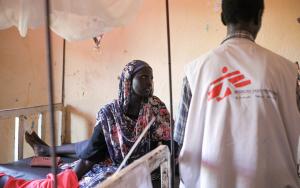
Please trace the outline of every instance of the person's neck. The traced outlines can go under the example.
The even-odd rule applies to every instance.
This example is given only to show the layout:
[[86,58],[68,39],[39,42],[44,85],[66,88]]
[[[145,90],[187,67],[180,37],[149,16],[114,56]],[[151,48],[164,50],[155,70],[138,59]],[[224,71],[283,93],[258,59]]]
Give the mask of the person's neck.
[[257,33],[256,29],[255,29],[248,24],[245,24],[239,23],[237,24],[231,24],[227,25],[227,36],[229,36],[242,31],[247,32],[252,35],[253,39],[255,40]]
[[140,111],[141,105],[143,101],[143,97],[138,96],[133,93],[130,97],[130,98],[127,111],[126,114],[129,117],[133,119],[137,119]]

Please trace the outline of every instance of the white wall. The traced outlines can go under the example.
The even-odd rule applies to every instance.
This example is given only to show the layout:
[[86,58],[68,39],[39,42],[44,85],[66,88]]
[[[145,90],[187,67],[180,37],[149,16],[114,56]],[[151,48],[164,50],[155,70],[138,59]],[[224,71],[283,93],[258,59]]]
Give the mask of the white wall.
[[[0,99],[0,110],[6,109],[30,107],[34,106],[45,105],[48,103],[47,80],[47,70],[45,54],[44,31],[43,29],[30,30],[26,38],[20,37],[16,28],[12,28],[4,30],[0,30],[0,86],[1,90]],[[62,74],[62,60],[63,56],[62,45],[63,40],[55,35],[53,35],[53,62],[54,84],[54,102],[58,103],[61,102]],[[5,119],[0,121],[0,130],[1,136],[0,140],[2,144],[0,144],[0,162],[8,161],[13,159],[13,153],[14,123],[14,119]],[[28,117],[26,128],[28,129],[32,127],[31,117]],[[32,128],[36,128],[37,124],[36,122]]]

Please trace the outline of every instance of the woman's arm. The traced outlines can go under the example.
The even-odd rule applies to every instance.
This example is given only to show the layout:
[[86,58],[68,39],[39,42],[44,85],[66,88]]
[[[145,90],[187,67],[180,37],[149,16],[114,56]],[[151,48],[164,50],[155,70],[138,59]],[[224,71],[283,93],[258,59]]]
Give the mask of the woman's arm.
[[93,133],[91,137],[88,141],[88,142],[84,143],[85,145],[78,155],[80,159],[78,163],[76,165],[73,170],[74,170],[78,178],[79,181],[85,173],[92,169],[93,165],[101,161],[105,160],[108,155],[108,152],[104,136],[100,125],[97,125],[95,128]]
[[75,169],[73,169],[77,176],[78,180],[81,180],[82,176],[90,170],[91,170],[92,167],[95,163],[91,161],[82,159],[79,160],[79,161],[74,168]]

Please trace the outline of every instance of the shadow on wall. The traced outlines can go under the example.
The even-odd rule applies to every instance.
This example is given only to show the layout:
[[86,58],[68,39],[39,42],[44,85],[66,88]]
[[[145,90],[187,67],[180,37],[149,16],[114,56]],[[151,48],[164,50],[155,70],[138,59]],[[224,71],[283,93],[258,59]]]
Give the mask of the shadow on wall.
[[65,110],[66,114],[65,115],[66,119],[65,130],[65,137],[63,142],[64,144],[72,142],[72,138],[74,133],[79,136],[75,136],[76,137],[80,137],[81,139],[76,141],[81,141],[81,140],[89,138],[92,134],[94,126],[94,121],[95,117],[93,117],[90,115],[84,112],[80,111],[76,108],[70,105],[66,105],[68,106],[65,106]]

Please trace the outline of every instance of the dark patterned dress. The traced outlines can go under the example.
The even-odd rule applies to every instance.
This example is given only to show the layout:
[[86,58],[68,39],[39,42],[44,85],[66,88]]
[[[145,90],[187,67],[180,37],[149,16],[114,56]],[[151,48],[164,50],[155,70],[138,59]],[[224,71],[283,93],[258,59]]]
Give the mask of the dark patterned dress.
[[101,143],[105,143],[108,156],[108,160],[103,161],[93,166],[92,170],[85,174],[85,175],[80,182],[80,187],[93,187],[115,172],[118,166],[125,157],[143,130],[154,116],[155,121],[146,135],[139,144],[131,156],[128,162],[129,163],[149,152],[150,150],[155,148],[160,142],[169,141],[170,139],[170,115],[165,105],[158,97],[152,96],[145,100],[141,105],[141,106],[138,118],[134,120],[126,116],[125,113],[128,109],[129,99],[132,90],[131,87],[131,82],[135,73],[142,68],[149,65],[141,61],[133,61],[126,65],[121,75],[119,87],[119,98],[101,108],[97,115],[96,125],[92,137],[89,144],[89,148],[85,151],[84,155],[88,158],[95,158],[95,153],[99,153],[99,148],[102,148]]

